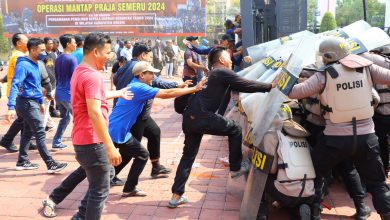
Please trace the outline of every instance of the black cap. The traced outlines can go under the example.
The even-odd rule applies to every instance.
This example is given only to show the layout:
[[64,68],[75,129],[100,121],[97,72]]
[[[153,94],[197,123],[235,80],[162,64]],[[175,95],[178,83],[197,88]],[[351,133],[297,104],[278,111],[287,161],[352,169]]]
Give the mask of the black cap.
[[235,41],[231,36],[230,34],[223,34],[221,38],[221,40],[226,40],[230,42],[233,41]]
[[185,40],[190,41],[194,41],[198,39],[198,37],[190,36],[185,38],[187,39]]

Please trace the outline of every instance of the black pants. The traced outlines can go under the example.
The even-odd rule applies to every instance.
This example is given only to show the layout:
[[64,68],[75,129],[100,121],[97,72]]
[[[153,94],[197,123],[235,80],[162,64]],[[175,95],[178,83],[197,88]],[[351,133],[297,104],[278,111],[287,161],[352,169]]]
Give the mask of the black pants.
[[13,141],[16,136],[23,128],[24,124],[23,117],[18,116],[13,122],[9,128],[6,134],[2,137],[1,141],[1,145],[8,147],[12,145]]
[[390,131],[389,127],[390,127],[389,119],[385,120],[383,120],[383,116],[379,118],[374,116],[373,120],[375,124],[375,132],[378,137],[379,141],[380,151],[380,155],[385,169],[389,169],[389,145],[387,141],[388,137],[389,134],[390,136]]
[[[354,164],[351,159],[346,159],[337,164],[336,167],[337,170],[341,175],[345,184],[347,191],[352,199],[359,201],[363,200],[366,195],[365,190],[362,185],[361,179],[359,174]],[[311,146],[317,146],[317,141],[323,139],[323,130],[326,128],[323,126],[319,126],[311,123],[306,120],[304,124],[306,130],[308,130],[311,134],[307,139]]]
[[139,177],[143,170],[147,162],[149,155],[148,151],[142,146],[138,140],[132,137],[127,143],[121,144],[113,143],[118,148],[120,153],[122,157],[122,163],[115,167],[115,173],[117,174],[129,163],[132,158],[134,158],[134,160],[131,167],[124,187],[123,192],[129,192],[133,191],[138,183]]
[[201,141],[203,134],[208,134],[220,136],[228,136],[229,146],[229,153],[230,171],[236,171],[240,170],[242,158],[242,131],[240,126],[236,122],[219,115],[215,114],[209,117],[197,119],[187,114],[183,114],[183,123],[182,125],[185,138],[183,153],[179,164],[177,170],[173,186],[172,187],[172,193],[180,195],[184,194],[186,181],[187,181],[200,146]]
[[150,115],[148,115],[145,120],[142,116],[138,118],[134,125],[133,125],[131,129],[131,133],[135,139],[137,139],[140,143],[141,141],[143,136],[147,138],[148,140],[147,144],[147,148],[149,152],[151,161],[152,160],[161,158],[160,157],[160,150],[161,144],[160,146],[161,136],[161,131],[159,127],[151,116]]
[[312,155],[313,164],[316,171],[317,181],[316,186],[321,185],[322,177],[326,176],[330,171],[334,167],[341,162],[349,159],[353,161],[360,176],[366,185],[367,189],[372,195],[373,205],[379,214],[385,214],[390,213],[390,195],[389,188],[386,184],[385,180],[386,180],[382,161],[379,155],[379,145],[377,136],[374,134],[368,134],[366,135],[358,135],[356,146],[353,143],[353,136],[324,136],[317,144],[313,150]]
[[287,209],[292,217],[296,217],[299,212],[299,206],[303,204],[308,204],[310,207],[314,200],[314,195],[309,197],[296,197],[288,196],[278,191],[276,187],[275,186],[274,182],[276,179],[276,175],[269,174],[267,180],[264,193],[267,196],[264,196],[260,205],[259,211],[261,216],[267,215],[268,211],[268,202],[270,201],[267,201],[268,196],[277,201],[282,207],[287,208]]

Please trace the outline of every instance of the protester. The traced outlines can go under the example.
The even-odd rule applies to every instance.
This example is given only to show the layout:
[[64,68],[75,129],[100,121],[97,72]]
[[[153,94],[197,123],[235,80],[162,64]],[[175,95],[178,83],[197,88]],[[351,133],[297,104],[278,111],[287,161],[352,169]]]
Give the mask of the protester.
[[202,90],[193,97],[183,115],[183,131],[185,135],[185,145],[183,151],[183,155],[178,166],[174,183],[172,187],[172,197],[167,207],[174,208],[189,201],[184,195],[185,185],[188,179],[193,164],[198,151],[203,134],[208,134],[229,137],[229,152],[230,172],[231,178],[237,178],[249,169],[242,163],[242,152],[241,148],[242,142],[242,136],[241,127],[235,122],[215,113],[220,105],[221,99],[230,87],[237,91],[249,93],[270,91],[276,85],[273,83],[263,83],[247,80],[239,76],[231,71],[232,62],[228,53],[223,47],[216,47],[210,53],[208,58],[209,64],[212,68],[209,74],[208,81],[206,89]]
[[110,115],[109,132],[115,145],[123,156],[123,161],[119,166],[115,167],[116,173],[117,174],[127,165],[124,161],[130,161],[132,157],[134,160],[124,187],[122,197],[141,196],[146,196],[146,193],[136,188],[139,176],[143,170],[149,157],[149,153],[131,133],[132,128],[140,115],[146,102],[151,99],[158,98],[168,99],[196,92],[200,90],[206,81],[204,80],[197,87],[187,88],[159,89],[152,87],[154,77],[154,73],[158,73],[160,70],[152,67],[150,63],[145,61],[139,61],[134,66],[132,72],[134,78],[128,86],[134,94],[135,98],[130,101],[119,99],[117,104]]
[[[82,63],[76,68],[72,76],[71,82],[71,102],[74,115],[74,127],[72,131],[72,140],[76,154],[76,158],[80,166],[63,181],[60,187],[68,189],[73,188],[87,176],[89,187],[85,197],[81,202],[78,212],[72,218],[73,220],[82,219],[100,219],[106,198],[107,198],[109,189],[110,164],[115,166],[121,164],[121,157],[117,149],[116,150],[108,133],[108,110],[107,99],[117,97],[121,97],[125,99],[131,99],[126,89],[110,92],[105,92],[103,78],[98,71],[103,70],[105,62],[111,57],[111,40],[108,35],[100,33],[90,33],[85,39],[83,51],[84,55]],[[51,199],[43,201],[45,209],[54,210],[55,205]]]
[[[45,49],[45,45],[43,40],[36,38],[32,38],[27,42],[27,47],[29,54],[27,58],[23,56],[18,58],[15,69],[15,74],[12,80],[11,88],[8,103],[8,121],[16,115],[16,113],[23,119],[24,127],[21,137],[18,161],[16,165],[16,170],[27,170],[38,169],[39,165],[30,162],[28,158],[28,150],[30,141],[32,136],[35,136],[39,153],[46,165],[49,173],[54,173],[62,170],[68,165],[65,163],[61,163],[54,161],[47,148],[45,143],[46,137],[45,130],[40,113],[44,113],[43,99],[44,99],[41,88],[41,79],[38,64],[38,57]],[[19,90],[23,84],[23,90]]]
[[[15,49],[12,53],[9,62],[8,70],[6,80],[7,78],[7,89],[6,94],[8,98],[9,98],[13,77],[14,77],[17,60],[20,57],[26,56],[28,39],[27,36],[21,33],[17,33],[12,36],[12,43]],[[15,137],[22,129],[24,124],[23,117],[17,117],[13,122],[7,132],[0,141],[0,145],[6,149],[10,152],[17,152],[18,149],[13,142]]]
[[127,57],[126,58],[127,60],[131,60],[132,58],[132,50],[133,50],[131,41],[127,40],[124,43],[124,48],[121,50],[120,55],[121,56]]
[[[196,85],[197,81],[198,73],[198,69],[207,70],[205,71],[209,70],[201,63],[201,59],[200,55],[188,48],[187,48],[184,54],[184,62],[183,77],[183,81],[191,80],[193,83],[193,85]],[[195,37],[191,36],[186,38],[186,40],[196,47],[197,46],[199,46],[198,37]]]

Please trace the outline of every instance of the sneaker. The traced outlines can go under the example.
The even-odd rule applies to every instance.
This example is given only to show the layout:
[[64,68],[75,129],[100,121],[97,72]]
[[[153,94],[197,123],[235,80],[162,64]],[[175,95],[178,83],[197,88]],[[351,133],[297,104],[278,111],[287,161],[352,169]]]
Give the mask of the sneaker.
[[57,110],[52,110],[50,113],[50,115],[51,117],[60,118],[60,112]]
[[35,144],[31,142],[30,143],[29,150],[37,150],[38,149],[36,144]]
[[54,173],[58,172],[64,169],[67,165],[67,163],[61,163],[54,161],[53,162],[52,161],[48,167],[48,169],[47,173],[51,174]]
[[125,182],[119,178],[115,176],[110,182],[110,183],[111,188],[113,186],[124,186],[125,184]]
[[45,129],[46,132],[50,132],[54,130],[55,128],[55,126],[46,126]]
[[42,201],[43,209],[43,213],[45,217],[51,218],[56,217],[56,214],[55,210],[56,204],[49,198],[47,199],[46,199]]
[[122,197],[143,197],[147,196],[147,193],[143,191],[136,188],[137,189],[132,190],[134,191],[128,192],[123,192]]
[[247,160],[244,160],[241,164],[240,170],[236,171],[230,171],[230,175],[232,179],[240,177],[240,176],[248,173],[250,169],[250,163],[249,159],[245,159]]
[[299,212],[300,220],[311,220],[311,210],[310,206],[306,204],[301,204],[299,208]]
[[18,152],[18,149],[15,144],[11,143],[11,145],[6,145],[1,142],[0,141],[0,146],[6,149],[8,152],[13,153]]
[[179,199],[171,199],[168,204],[169,209],[170,208],[174,208],[178,207],[178,206],[183,204],[188,203],[189,199],[188,201],[188,198],[182,195]]
[[61,144],[58,146],[54,146],[53,144],[52,149],[53,151],[57,151],[62,150],[68,147],[67,145]]
[[168,168],[164,167],[166,166],[160,165],[157,167],[153,167],[151,173],[152,178],[166,178],[168,177],[167,174],[171,173],[172,169]]
[[23,161],[25,162],[17,163],[16,165],[16,169],[17,171],[26,170],[32,170],[37,169],[39,168],[39,164],[35,164],[30,162],[31,161]]

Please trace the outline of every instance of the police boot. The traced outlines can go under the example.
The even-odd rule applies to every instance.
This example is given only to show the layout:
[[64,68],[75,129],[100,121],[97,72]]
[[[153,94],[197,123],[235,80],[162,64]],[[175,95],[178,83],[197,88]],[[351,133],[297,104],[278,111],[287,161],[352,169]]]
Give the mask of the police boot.
[[390,220],[390,213],[386,213],[388,214],[381,214],[380,216],[382,220]]
[[322,208],[320,204],[318,203],[313,203],[312,208],[312,220],[321,220],[321,214]]
[[356,210],[355,219],[358,220],[366,220],[371,214],[371,209],[366,205],[364,203],[363,199],[354,199],[354,203]]

